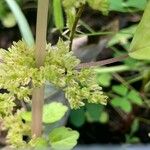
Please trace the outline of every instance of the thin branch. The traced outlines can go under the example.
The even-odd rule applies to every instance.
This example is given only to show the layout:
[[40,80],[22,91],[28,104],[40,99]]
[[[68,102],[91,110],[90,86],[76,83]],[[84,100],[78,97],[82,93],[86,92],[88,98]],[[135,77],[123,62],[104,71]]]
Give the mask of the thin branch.
[[81,5],[79,9],[75,18],[75,19],[72,29],[70,33],[70,40],[69,51],[73,50],[72,49],[72,45],[74,36],[76,30],[77,24],[81,16],[85,6],[84,4],[82,5]]
[[117,57],[104,60],[95,62],[82,63],[77,66],[77,69],[88,68],[88,67],[97,66],[102,66],[110,64],[117,62],[119,62],[129,57],[126,53],[125,55],[124,55]]
[[[37,68],[38,68],[44,64],[45,55],[46,51],[46,42],[47,24],[48,12],[49,0],[38,0],[37,20],[36,31],[36,45],[35,56],[36,64]],[[44,100],[44,84],[43,86],[38,88],[34,88],[32,96],[32,136],[38,137],[41,136],[42,132],[42,115]]]

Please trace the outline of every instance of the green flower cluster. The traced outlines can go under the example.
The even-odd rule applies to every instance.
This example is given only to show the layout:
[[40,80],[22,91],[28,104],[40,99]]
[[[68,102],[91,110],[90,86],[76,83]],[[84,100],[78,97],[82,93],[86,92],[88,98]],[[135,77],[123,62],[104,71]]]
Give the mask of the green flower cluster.
[[12,114],[13,108],[15,105],[14,101],[15,97],[10,95],[11,94],[5,94],[7,93],[3,94],[0,94],[0,119],[4,118],[4,117],[9,115]]
[[21,111],[19,109],[15,115],[10,115],[4,118],[3,123],[4,128],[2,129],[7,130],[8,130],[7,137],[7,143],[11,144],[12,147],[19,148],[19,147],[24,148],[28,146],[26,141],[23,140],[23,137],[29,137],[30,139],[31,135],[31,128],[29,123],[24,123],[22,120],[21,113],[23,112]]
[[[21,100],[29,100],[33,89],[34,87],[38,87],[47,81],[53,84],[57,87],[60,88],[66,92],[66,98],[69,100],[71,108],[78,108],[84,105],[84,101],[87,100],[92,103],[99,103],[106,104],[106,99],[107,97],[103,95],[101,89],[96,82],[95,73],[90,69],[82,69],[80,72],[75,69],[80,62],[73,54],[73,52],[69,52],[69,48],[67,43],[60,40],[56,46],[51,46],[50,44],[47,46],[46,57],[44,66],[40,67],[39,69],[35,67],[35,61],[33,53],[35,48],[29,48],[24,42],[20,41],[18,43],[14,43],[12,47],[8,49],[10,51],[1,50],[0,55],[3,61],[0,65],[1,70],[0,75],[0,87],[9,90],[10,94],[15,96]],[[30,85],[32,82],[32,86]]]
[[5,128],[9,130],[7,137],[8,141],[9,142],[14,145],[23,145],[26,143],[22,139],[22,135],[29,135],[30,131],[30,126],[22,121],[20,114],[20,112],[14,113],[13,110],[16,100],[23,100],[31,104],[30,98],[34,87],[39,87],[48,81],[58,88],[62,89],[65,93],[65,95],[69,102],[71,108],[77,109],[84,105],[86,101],[90,103],[96,103],[107,104],[107,96],[103,95],[101,87],[97,84],[95,74],[92,69],[83,69],[79,71],[76,69],[80,62],[73,54],[73,52],[69,52],[69,45],[60,39],[56,46],[47,45],[46,52],[46,56],[44,65],[39,68],[36,68],[34,54],[34,47],[30,48],[22,41],[16,43],[14,42],[12,47],[7,50],[0,49],[0,58],[3,62],[0,62],[0,88],[7,89],[8,93],[6,94],[0,94],[0,118],[4,119],[5,123]]

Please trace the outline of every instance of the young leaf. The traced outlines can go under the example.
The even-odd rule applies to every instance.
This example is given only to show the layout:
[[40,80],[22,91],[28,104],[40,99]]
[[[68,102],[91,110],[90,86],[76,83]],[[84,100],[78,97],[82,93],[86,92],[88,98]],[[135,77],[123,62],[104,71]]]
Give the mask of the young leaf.
[[145,11],[141,20],[141,21],[138,26],[135,34],[131,44],[130,46],[130,50],[129,55],[134,58],[139,59],[150,60],[150,45],[149,41],[150,37],[150,20],[149,22],[150,18],[150,12],[149,14],[150,6],[150,1],[148,1],[148,3],[146,7]]
[[100,116],[99,121],[104,124],[105,123],[107,123],[109,119],[109,115],[106,111],[102,111],[104,112],[101,112]]
[[[60,103],[56,102],[52,102],[52,103],[44,105],[43,110],[43,122],[46,123],[53,123],[61,119],[65,114],[68,109],[67,107]],[[31,120],[31,112],[23,112],[21,116],[22,116],[22,118],[26,121],[31,122],[32,118]]]
[[131,134],[133,134],[138,130],[139,126],[139,120],[137,119],[135,119],[132,124],[131,129]]
[[124,111],[127,113],[131,112],[132,108],[132,107],[131,103],[127,100],[120,97],[115,97],[117,98],[112,99],[111,104],[115,107],[119,107]]
[[123,96],[127,96],[126,95],[128,91],[128,90],[125,86],[121,85],[116,85],[112,87],[112,91],[119,95]]
[[77,139],[79,138],[79,133],[76,131],[71,130],[70,128],[60,127],[58,128],[56,128],[50,132],[49,137],[49,141],[51,146],[53,150],[69,150],[73,148],[77,143]]
[[61,2],[63,1],[59,0],[53,0],[53,4],[54,14],[54,20],[55,24],[58,29],[62,29],[64,26],[64,22],[62,9]]
[[127,96],[129,100],[135,104],[139,105],[140,107],[143,103],[143,102],[139,94],[139,93],[134,90],[131,90],[128,95],[129,96]]
[[110,85],[112,77],[112,75],[108,73],[106,73],[98,75],[98,81],[101,86],[108,87]]

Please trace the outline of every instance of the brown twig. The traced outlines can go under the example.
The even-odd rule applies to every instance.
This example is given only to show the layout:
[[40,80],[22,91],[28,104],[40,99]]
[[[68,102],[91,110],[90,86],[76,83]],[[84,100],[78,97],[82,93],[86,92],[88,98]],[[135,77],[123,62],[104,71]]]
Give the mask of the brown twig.
[[126,53],[125,55],[124,55],[117,57],[104,60],[95,62],[82,63],[77,66],[77,69],[88,68],[88,67],[97,66],[102,66],[110,64],[117,62],[119,62],[129,57]]

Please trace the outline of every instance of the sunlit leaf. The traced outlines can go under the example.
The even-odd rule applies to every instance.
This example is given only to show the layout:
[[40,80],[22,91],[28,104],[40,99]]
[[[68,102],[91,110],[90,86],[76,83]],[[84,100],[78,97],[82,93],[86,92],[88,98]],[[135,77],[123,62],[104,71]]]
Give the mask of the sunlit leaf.
[[128,91],[127,87],[126,87],[122,85],[116,85],[112,87],[112,91],[118,94],[118,95],[125,96],[126,96],[126,95]]
[[149,41],[150,37],[150,20],[149,22],[150,18],[150,12],[149,14],[150,6],[150,1],[149,1],[146,8],[142,18],[141,21],[138,26],[135,34],[131,44],[130,46],[130,50],[129,55],[134,58],[139,59],[150,60],[150,45]]
[[70,128],[60,127],[59,128],[55,128],[49,135],[49,141],[51,146],[53,150],[70,150],[77,144],[77,140],[79,137],[79,133],[76,131],[71,130]]
[[[43,122],[46,123],[53,123],[61,119],[65,114],[68,109],[66,106],[61,103],[56,102],[52,102],[52,103],[44,105],[43,110]],[[22,118],[26,121],[30,122],[32,120],[31,117],[31,112],[23,112],[22,114]]]

